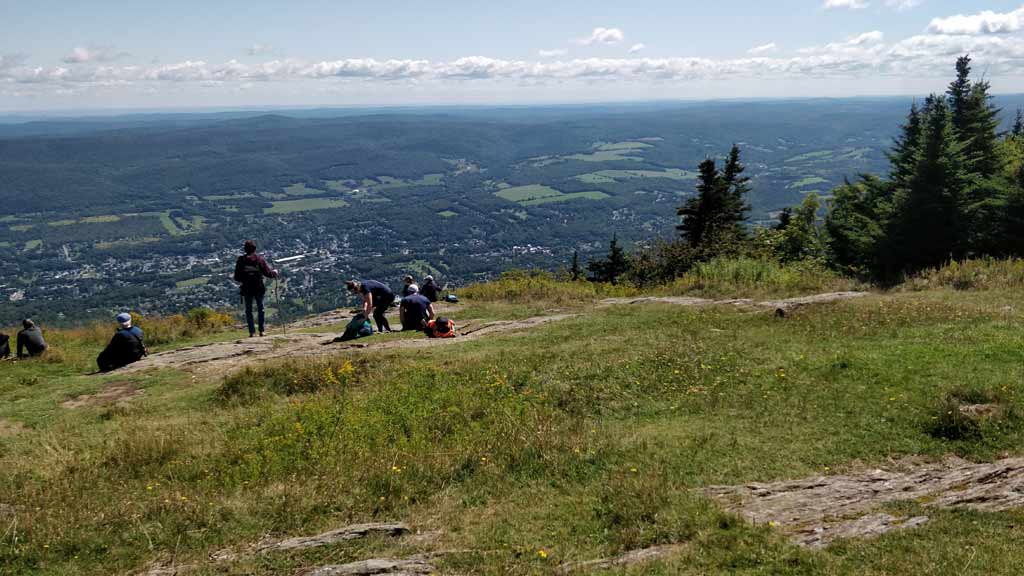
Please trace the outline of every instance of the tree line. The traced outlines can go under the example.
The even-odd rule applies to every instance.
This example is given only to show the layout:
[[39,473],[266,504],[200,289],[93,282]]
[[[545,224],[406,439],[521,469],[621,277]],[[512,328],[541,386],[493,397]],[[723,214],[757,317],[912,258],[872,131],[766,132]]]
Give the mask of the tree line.
[[[624,279],[640,285],[671,281],[699,262],[721,257],[749,256],[775,259],[781,262],[806,262],[882,283],[890,283],[921,270],[972,257],[1024,255],[1024,113],[1018,109],[1011,131],[1000,133],[1000,110],[993,105],[990,82],[972,78],[971,59],[966,54],[956,61],[956,76],[944,94],[933,94],[913,104],[888,156],[890,171],[887,177],[865,174],[836,188],[821,218],[822,202],[810,193],[799,206],[782,210],[774,227],[749,228],[745,223],[749,205],[745,199],[751,188],[740,159],[741,151],[735,144],[719,166],[715,159],[708,158],[700,164],[696,193],[677,209],[679,237],[639,247],[633,254],[627,255],[614,237],[607,256],[587,263],[590,280],[615,283]],[[578,255],[574,254],[573,276],[579,275]]]

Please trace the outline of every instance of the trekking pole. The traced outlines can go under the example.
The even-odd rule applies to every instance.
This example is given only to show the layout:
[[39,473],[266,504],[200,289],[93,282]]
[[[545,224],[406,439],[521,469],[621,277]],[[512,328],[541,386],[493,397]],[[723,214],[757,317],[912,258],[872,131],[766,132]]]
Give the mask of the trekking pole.
[[278,311],[279,318],[281,319],[281,324],[283,332],[283,335],[287,335],[287,328],[286,323],[283,317],[283,309],[281,308],[280,297],[280,286],[281,282],[280,275],[280,270],[279,275],[275,280],[275,296],[276,304]]

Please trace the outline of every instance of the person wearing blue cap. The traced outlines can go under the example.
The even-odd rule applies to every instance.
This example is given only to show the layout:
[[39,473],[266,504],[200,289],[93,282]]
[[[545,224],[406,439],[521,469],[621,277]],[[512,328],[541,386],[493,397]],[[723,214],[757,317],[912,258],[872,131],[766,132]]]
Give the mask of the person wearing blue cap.
[[132,323],[132,316],[125,312],[117,315],[115,319],[118,324],[118,329],[110,342],[97,359],[98,368],[102,372],[109,372],[138,361],[148,354],[143,338],[143,331]]

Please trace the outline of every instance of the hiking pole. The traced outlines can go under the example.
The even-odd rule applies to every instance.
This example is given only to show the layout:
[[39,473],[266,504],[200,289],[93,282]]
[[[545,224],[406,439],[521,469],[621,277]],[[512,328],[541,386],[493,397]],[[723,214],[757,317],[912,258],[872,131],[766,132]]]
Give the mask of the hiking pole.
[[[283,316],[283,309],[281,308],[280,297],[281,274],[282,270],[278,268],[278,276],[275,280],[275,300],[280,320],[281,319],[283,334],[287,336],[287,326]],[[279,266],[283,267],[284,264],[299,261],[305,258],[306,255],[300,255],[279,259],[275,261],[275,269]]]

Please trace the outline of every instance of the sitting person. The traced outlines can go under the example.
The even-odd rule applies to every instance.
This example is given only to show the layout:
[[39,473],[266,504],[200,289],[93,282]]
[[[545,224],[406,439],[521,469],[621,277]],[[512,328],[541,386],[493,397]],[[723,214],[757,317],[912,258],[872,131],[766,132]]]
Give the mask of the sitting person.
[[108,372],[123,367],[142,359],[148,352],[143,340],[143,331],[139,328],[132,325],[132,316],[127,313],[120,313],[116,318],[119,328],[108,345],[98,357],[97,362],[100,372]]
[[431,338],[454,338],[456,335],[455,331],[456,327],[455,323],[448,318],[444,317],[440,317],[427,323],[424,332]]
[[4,359],[9,358],[10,354],[9,336],[5,334],[0,334],[0,359]]
[[17,355],[18,359],[40,356],[46,351],[48,347],[38,326],[30,319],[23,320],[23,329],[17,333]]
[[412,290],[409,295],[401,299],[400,304],[400,315],[403,331],[422,331],[425,329],[427,322],[434,318],[435,314],[433,304],[425,297],[418,293],[418,289],[413,285]]

